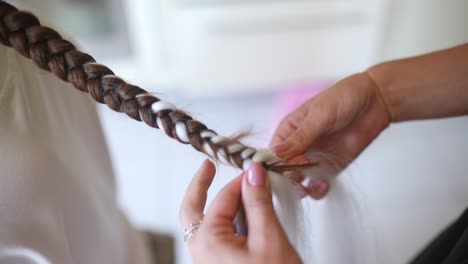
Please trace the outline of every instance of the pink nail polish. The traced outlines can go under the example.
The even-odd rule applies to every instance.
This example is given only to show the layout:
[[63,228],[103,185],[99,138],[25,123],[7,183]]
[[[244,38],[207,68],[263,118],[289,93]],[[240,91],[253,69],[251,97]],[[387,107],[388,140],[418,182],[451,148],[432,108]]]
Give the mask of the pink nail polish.
[[319,182],[314,183],[312,188],[314,188],[316,190],[317,194],[323,195],[327,192],[328,186],[328,184],[322,181],[317,181]]
[[298,184],[296,185],[295,186],[296,194],[297,194],[299,198],[304,198],[307,194],[306,190],[299,184]]
[[327,191],[329,187],[328,183],[322,182],[321,187],[322,188],[320,188],[322,192],[326,192]]
[[266,182],[266,172],[263,168],[261,164],[257,163],[253,163],[249,169],[247,174],[247,178],[248,182],[251,186],[257,187],[261,187],[265,186]]

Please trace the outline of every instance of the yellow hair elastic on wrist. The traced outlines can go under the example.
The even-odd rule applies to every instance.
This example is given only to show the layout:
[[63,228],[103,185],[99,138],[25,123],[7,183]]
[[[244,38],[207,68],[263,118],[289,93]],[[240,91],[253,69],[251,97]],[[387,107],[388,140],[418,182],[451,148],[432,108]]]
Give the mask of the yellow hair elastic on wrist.
[[393,119],[393,117],[392,112],[389,106],[389,105],[385,99],[385,97],[380,87],[372,76],[368,71],[363,72],[366,74],[368,78],[371,82],[375,88],[377,92],[378,98],[379,96],[381,100],[384,107],[385,108],[388,115],[390,123]]

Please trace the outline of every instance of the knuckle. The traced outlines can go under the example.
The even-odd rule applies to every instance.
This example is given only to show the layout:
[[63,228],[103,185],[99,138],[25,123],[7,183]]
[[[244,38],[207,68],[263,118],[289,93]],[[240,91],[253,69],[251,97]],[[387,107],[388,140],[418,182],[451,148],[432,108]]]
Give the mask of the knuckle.
[[205,175],[201,175],[201,176],[196,178],[195,186],[196,186],[198,190],[204,190],[208,188],[208,187],[211,183],[211,179]]
[[252,199],[251,199],[246,202],[246,206],[252,208],[263,208],[272,206],[272,204],[271,195],[268,193],[263,193],[255,195]]

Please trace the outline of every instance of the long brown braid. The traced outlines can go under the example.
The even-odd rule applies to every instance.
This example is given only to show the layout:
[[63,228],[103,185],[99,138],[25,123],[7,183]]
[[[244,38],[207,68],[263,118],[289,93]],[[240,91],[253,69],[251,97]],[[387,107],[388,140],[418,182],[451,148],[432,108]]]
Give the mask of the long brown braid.
[[[216,160],[220,160],[238,168],[245,169],[254,160],[258,151],[239,142],[239,137],[226,138],[221,136],[173,105],[163,101],[139,87],[128,83],[118,77],[107,67],[98,63],[88,54],[81,52],[70,42],[64,39],[55,30],[41,25],[37,17],[28,12],[21,11],[4,1],[0,1],[0,43],[12,47],[22,55],[32,60],[42,69],[53,73],[62,80],[69,82],[78,90],[89,93],[95,101],[105,104],[114,111],[125,113],[130,117],[138,121],[143,121],[149,126],[163,130],[168,136],[184,144],[188,144]],[[273,157],[260,160],[266,168],[279,172],[290,170],[296,170],[304,165],[293,166],[283,164]]]

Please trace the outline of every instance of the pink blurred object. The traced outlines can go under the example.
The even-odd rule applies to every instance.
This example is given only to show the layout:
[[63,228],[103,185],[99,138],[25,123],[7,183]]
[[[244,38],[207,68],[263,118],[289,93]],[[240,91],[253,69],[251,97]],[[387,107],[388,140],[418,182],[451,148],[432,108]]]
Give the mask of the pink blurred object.
[[273,134],[276,128],[284,117],[291,112],[301,105],[309,99],[318,94],[322,91],[328,87],[328,85],[324,83],[304,83],[291,86],[279,94],[277,101],[274,105],[274,108],[272,112],[272,118],[271,131],[270,135],[274,135]]

